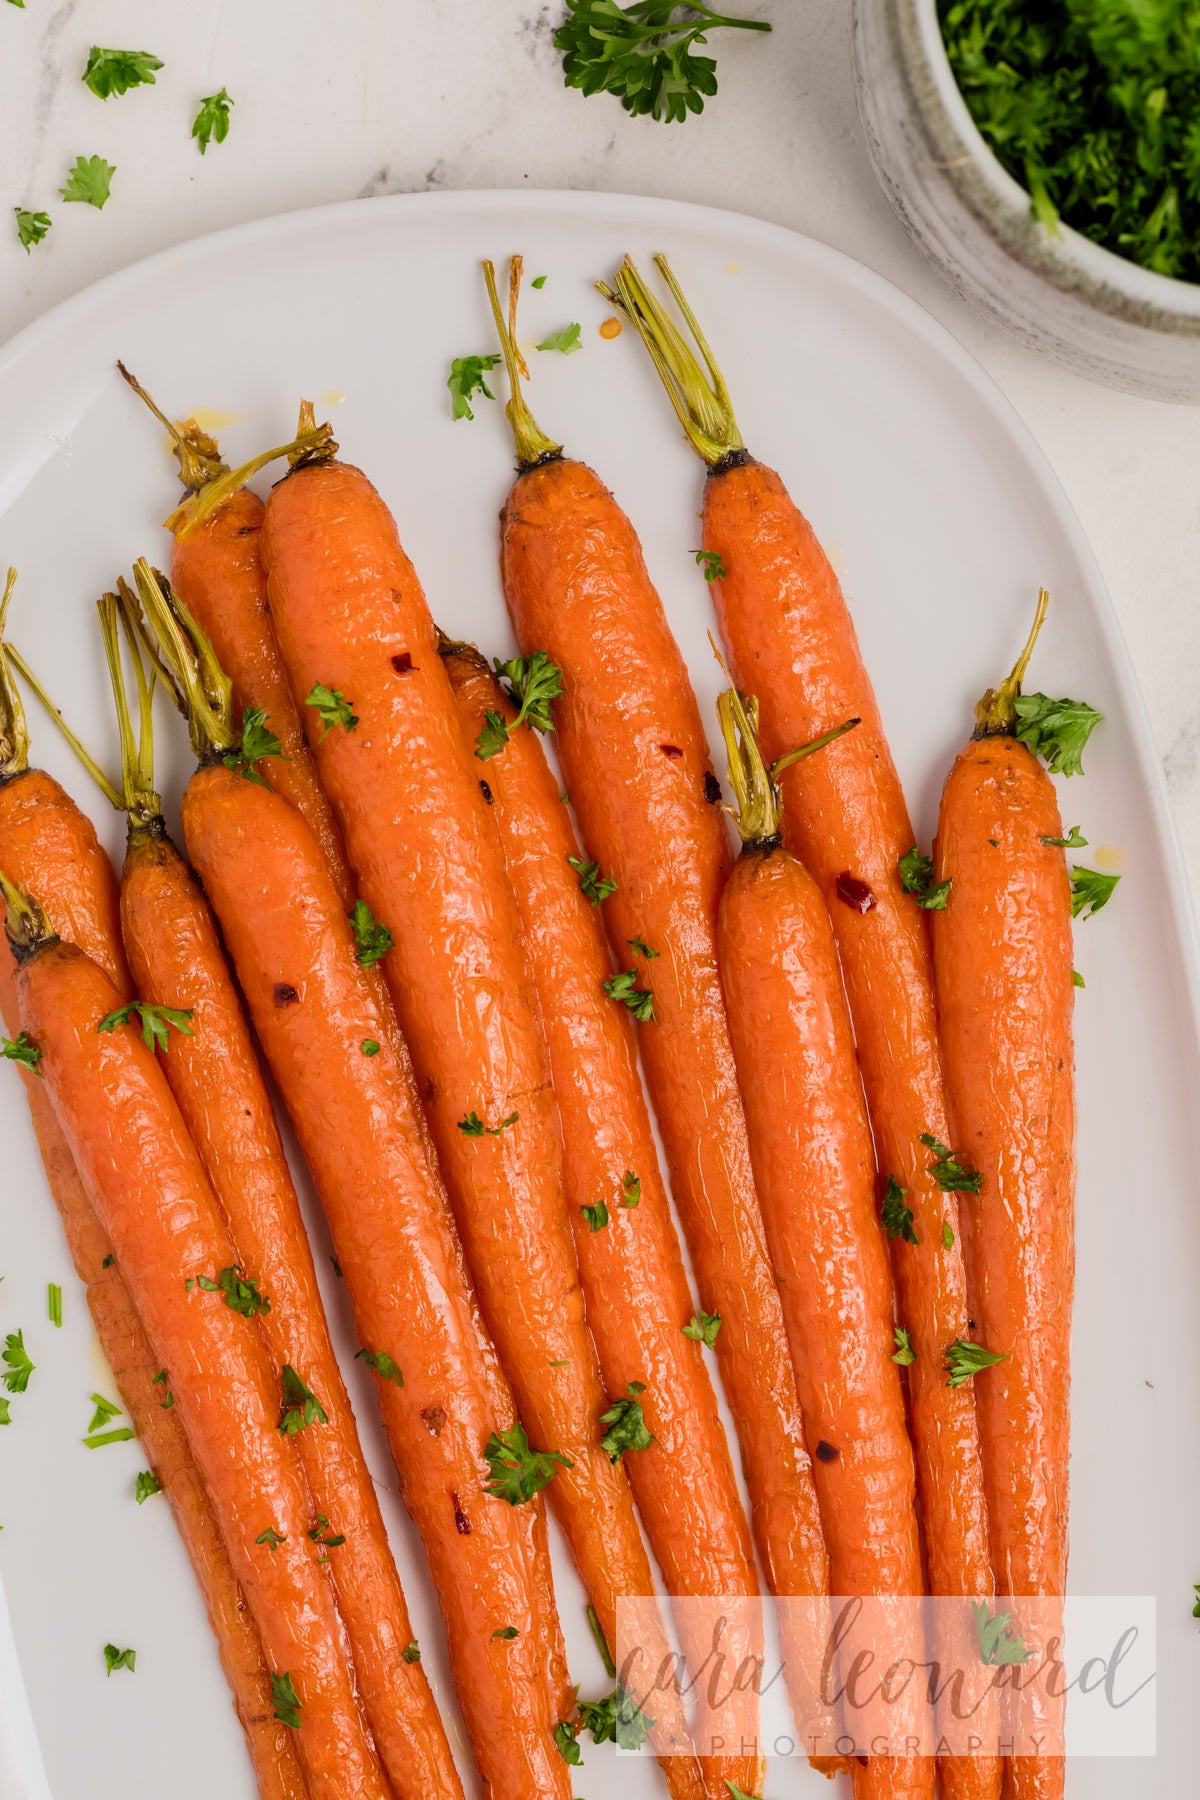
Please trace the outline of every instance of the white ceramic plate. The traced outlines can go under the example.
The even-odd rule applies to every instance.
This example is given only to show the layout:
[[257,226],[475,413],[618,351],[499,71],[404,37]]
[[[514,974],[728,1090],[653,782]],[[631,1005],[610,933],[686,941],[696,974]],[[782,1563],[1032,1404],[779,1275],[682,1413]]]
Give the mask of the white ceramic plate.
[[[289,435],[301,391],[332,416],[347,457],[369,470],[391,504],[441,624],[497,653],[512,645],[498,584],[495,521],[513,462],[500,407],[481,398],[474,422],[452,423],[444,381],[451,357],[493,347],[477,259],[521,250],[546,287],[526,296],[522,334],[531,342],[574,319],[584,326],[580,355],[533,355],[532,401],[544,425],[602,472],[634,519],[709,717],[719,682],[705,639],[711,607],[692,558],[702,477],[634,340],[597,335],[609,310],[590,287],[622,254],[668,250],[707,324],[752,448],[781,469],[842,572],[923,842],[931,835],[939,786],[980,691],[1011,665],[1040,582],[1055,598],[1033,673],[1038,688],[1086,696],[1107,715],[1063,807],[1123,881],[1107,912],[1079,929],[1079,1281],[1075,1343],[1072,1589],[1159,1597],[1160,1749],[1156,1763],[1075,1763],[1071,1800],[1194,1795],[1195,1756],[1188,1740],[1200,1662],[1189,1584],[1199,1579],[1200,1395],[1196,953],[1158,765],[1106,595],[1068,504],[1026,432],[984,375],[949,335],[893,287],[833,251],[748,218],[653,200],[570,193],[407,196],[300,213],[202,240],[113,277],[47,316],[0,354],[0,559],[22,570],[10,628],[82,733],[113,762],[114,744],[90,603],[137,554],[166,555],[158,524],[178,491],[163,440],[112,369],[121,355],[173,414],[218,408],[224,449],[235,459]],[[15,1662],[0,1670],[0,1795],[5,1800],[252,1799],[252,1781],[191,1579],[163,1500],[133,1505],[138,1446],[83,1449],[90,1390],[109,1387],[45,1189],[14,1070],[0,1078],[3,1174],[0,1332],[21,1327],[38,1370],[0,1437],[0,1569],[42,1762],[31,1737]],[[362,1366],[346,1362],[428,1663],[461,1744],[419,1545],[401,1512]],[[639,1800],[661,1792],[653,1764],[616,1757],[589,1750],[578,1781],[590,1800]],[[559,1590],[577,1679],[598,1692],[603,1675],[583,1628],[580,1590],[568,1571]],[[80,771],[35,710],[35,755],[91,805]],[[769,1800],[830,1791],[795,1760],[772,1765]],[[164,713],[159,726],[168,793],[187,770],[180,736]],[[137,1673],[104,1677],[105,1641],[137,1647]],[[331,1277],[326,1292],[344,1350],[352,1348],[342,1296]],[[47,1323],[46,1283],[65,1287],[64,1328]]]

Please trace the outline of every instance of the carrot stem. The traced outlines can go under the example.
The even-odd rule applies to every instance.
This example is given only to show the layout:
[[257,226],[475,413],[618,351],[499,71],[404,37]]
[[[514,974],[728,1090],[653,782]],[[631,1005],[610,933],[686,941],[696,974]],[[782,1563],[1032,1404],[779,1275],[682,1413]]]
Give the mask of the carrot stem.
[[216,439],[203,432],[194,420],[172,422],[122,362],[118,358],[117,369],[127,384],[169,434],[179,463],[181,481],[189,495],[201,492],[220,477],[229,473],[228,466],[221,458]]
[[314,419],[311,403],[303,402],[301,409],[301,428],[292,440],[262,452],[245,463],[216,477],[200,491],[189,496],[164,520],[164,527],[178,537],[186,537],[206,521],[229,499],[249,482],[260,470],[281,457],[287,457],[294,468],[300,462],[327,460],[337,453],[330,424],[303,423]]
[[4,654],[56,725],[70,749],[104,795],[117,810],[122,810],[123,802],[120,793],[68,724],[60,709],[55,705],[48,692],[18,649],[12,645],[4,645]]
[[15,884],[0,871],[0,895],[5,907],[5,933],[18,963],[26,960],[34,951],[55,939],[55,933],[40,903],[23,888]]
[[806,743],[783,754],[771,764],[771,775],[775,781],[783,771],[837,740],[861,724],[861,717],[852,717]]
[[520,469],[525,470],[561,455],[562,447],[543,432],[534,417],[521,391],[522,374],[527,374],[515,337],[516,306],[522,263],[520,257],[513,257],[510,261],[509,318],[506,322],[499,300],[493,263],[485,258],[482,267],[495,325],[512,392],[504,410],[512,430]]
[[139,600],[160,658],[170,676],[170,684],[177,703],[187,722],[190,740],[198,761],[205,762],[234,748],[240,739],[232,724],[232,687],[217,659],[211,643],[169,583],[142,558],[134,566],[137,602],[126,587],[121,598],[130,612]]
[[729,780],[735,796],[735,805],[727,809],[744,844],[762,845],[778,841],[781,828],[781,802],[773,774],[763,758],[758,742],[758,703],[753,695],[744,696],[732,685],[717,698],[718,720],[727,751]]
[[[147,672],[137,635],[117,596],[109,593],[97,603],[100,627],[115,705],[121,749],[123,805],[128,816],[131,839],[161,818],[161,799],[154,787],[153,703],[155,675]],[[138,696],[138,730],[134,732],[121,649],[122,627],[133,667]]]
[[6,779],[25,772],[29,765],[29,736],[27,722],[20,694],[12,674],[13,654],[4,639],[7,616],[17,577],[16,568],[9,566],[0,603],[0,779]]
[[987,690],[975,708],[976,734],[981,736],[1011,734],[1016,722],[1015,702],[1021,692],[1022,683],[1048,610],[1050,593],[1043,587],[1039,589],[1034,619],[1023,648],[1009,676],[996,688]]
[[699,357],[627,255],[610,285],[599,281],[596,288],[634,324],[662,380],[685,433],[700,456],[711,468],[744,447],[725,380],[698,322],[664,254],[653,258],[699,352]]

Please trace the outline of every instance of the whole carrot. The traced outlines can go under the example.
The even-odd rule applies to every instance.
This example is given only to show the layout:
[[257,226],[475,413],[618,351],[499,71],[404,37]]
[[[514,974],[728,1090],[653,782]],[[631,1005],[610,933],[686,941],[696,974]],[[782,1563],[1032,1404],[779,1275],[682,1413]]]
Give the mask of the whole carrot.
[[[895,1330],[894,1301],[886,1252],[876,1219],[874,1154],[834,941],[823,899],[807,869],[783,846],[777,770],[768,770],[757,747],[754,702],[731,689],[717,701],[743,849],[721,899],[718,944],[731,1033],[747,1118],[755,1176],[780,1287],[831,1563],[831,1588],[839,1596],[917,1596],[924,1587],[915,1504],[915,1475],[897,1359],[911,1359],[906,1330]],[[855,1774],[855,1794],[933,1796],[934,1761],[874,1758]]]
[[253,1270],[273,1301],[260,1323],[284,1397],[279,1423],[295,1444],[315,1510],[310,1536],[327,1550],[339,1607],[347,1631],[363,1705],[397,1800],[424,1800],[430,1792],[461,1796],[461,1786],[424,1669],[403,1654],[413,1637],[409,1614],[329,1333],[308,1237],[251,1036],[208,903],[166,831],[154,783],[151,690],[135,636],[129,644],[140,703],[140,729],[135,732],[125,690],[115,597],[107,596],[99,606],[122,744],[122,796],[130,827],[121,882],[121,927],[137,993],[144,1002],[187,1013],[189,1030],[176,1036],[162,1067],[224,1214],[241,1266]]
[[[960,1233],[959,1194],[972,1206],[980,1177],[955,1157],[942,1080],[928,926],[921,900],[936,904],[936,894],[907,891],[900,865],[914,845],[907,809],[841,586],[813,531],[775,472],[758,463],[743,446],[724,379],[664,258],[656,259],[705,364],[627,260],[609,292],[636,323],[691,443],[710,468],[704,495],[703,554],[734,679],[759,699],[763,755],[773,761],[853,715],[861,724],[824,754],[798,762],[782,776],[785,841],[809,868],[826,902],[837,941],[884,1191],[882,1220],[892,1242],[898,1306],[917,1353],[907,1382],[930,1588],[935,1595],[988,1598],[994,1591],[973,1387],[945,1366],[952,1347],[969,1336],[969,1307]],[[996,1758],[949,1760],[944,1771],[950,1800],[995,1800],[1001,1780]]]
[[[1074,1103],[1072,895],[1055,787],[1036,754],[1019,739],[1021,683],[1045,609],[1043,592],[1033,632],[1011,676],[978,704],[976,734],[959,755],[944,785],[934,852],[934,878],[949,885],[947,905],[932,916],[935,968],[948,1094],[956,1132],[986,1184],[981,1202],[964,1215],[965,1251],[979,1341],[1000,1358],[976,1383],[994,1560],[1001,1595],[1058,1597],[1066,1593],[1071,1313],[1074,1281]],[[1005,1777],[1011,1800],[1053,1800],[1064,1792],[1065,1760],[1061,1755],[1014,1758]],[[1032,1658],[1045,1644],[1045,1632],[1025,1625],[1024,1644]],[[1061,1712],[1047,1699],[1040,1724],[1061,1733]],[[1041,740],[1041,753],[1062,762],[1052,741]],[[1066,772],[1079,765],[1072,750]]]
[[305,815],[319,840],[347,909],[356,898],[340,833],[319,781],[269,619],[260,545],[264,505],[246,484],[268,462],[330,440],[329,427],[322,426],[287,445],[274,447],[232,472],[221,459],[217,442],[192,422],[171,422],[121,362],[116,364],[122,376],[171,436],[186,497],[166,521],[173,534],[170,579],[211,642],[231,683],[238,718],[258,718],[278,741],[280,753],[264,766],[262,777]]
[[[605,1395],[586,1325],[562,1183],[558,1126],[533,989],[522,955],[519,920],[490,813],[490,791],[463,734],[424,595],[384,501],[361,470],[317,456],[292,471],[270,494],[263,539],[271,613],[294,691],[306,695],[306,723],[365,903],[391,940],[381,965],[410,1048],[424,1106],[488,1329],[516,1394],[523,1427],[537,1452],[559,1457],[549,1493],[607,1640],[615,1641],[618,1597],[652,1593],[652,1579],[624,1470],[604,1448],[601,1416],[628,1397]],[[665,1746],[686,1742],[684,1723],[665,1694],[658,1699],[658,1740]],[[664,1772],[675,1793],[684,1793],[697,1777],[689,1756],[665,1754]]]
[[[509,406],[520,469],[501,514],[501,573],[517,641],[528,656],[540,647],[562,671],[563,691],[555,706],[556,743],[589,858],[612,891],[602,904],[609,937],[622,964],[624,1003],[644,1016],[637,1036],[704,1311],[723,1319],[715,1350],[739,1436],[756,1540],[770,1590],[783,1596],[827,1593],[827,1561],[780,1301],[756,1194],[716,958],[717,908],[732,859],[696,700],[631,524],[599,477],[542,434],[519,391],[520,367],[514,337],[494,298],[494,274],[484,265],[513,391]],[[816,1757],[831,1755],[825,1711],[815,1696],[791,1689],[803,1737]],[[631,949],[639,937],[661,954],[649,964]],[[788,1669],[798,1677],[804,1655],[788,1655]]]
[[[184,1431],[107,1236],[84,1189],[36,1062],[21,1073],[47,1180],[100,1343],[122,1403],[172,1511],[200,1589],[255,1772],[261,1800],[305,1800],[307,1791],[288,1727],[274,1716],[269,1674],[257,1625],[248,1609]],[[132,995],[119,935],[117,881],[92,825],[53,778],[28,764],[28,736],[20,700],[11,678],[5,646],[0,641],[0,756],[0,862],[22,886],[51,894],[58,931],[102,962],[124,1000]],[[14,1041],[20,1032],[15,963],[6,956],[0,984],[0,1012]]]
[[332,1589],[309,1535],[311,1506],[290,1446],[278,1429],[278,1389],[255,1318],[267,1303],[250,1272],[241,1272],[216,1201],[157,1062],[108,977],[81,951],[54,936],[40,908],[3,879],[22,1027],[41,1056],[38,1064],[82,1182],[107,1233],[158,1361],[163,1367],[268,1655],[275,1713],[293,1729],[312,1800],[387,1800],[389,1790],[359,1711]]
[[[742,1640],[725,1644],[734,1663],[762,1651],[753,1551],[702,1350],[718,1338],[723,1321],[694,1310],[638,1075],[633,1022],[604,992],[614,973],[600,916],[600,892],[589,875],[557,784],[533,729],[516,728],[517,712],[478,650],[446,640],[440,647],[468,740],[480,749],[540,1006],[562,1131],[564,1176],[587,1314],[609,1392],[624,1395],[636,1381],[645,1387],[639,1403],[652,1443],[626,1460],[635,1499],[670,1594],[685,1597],[719,1596]],[[713,1759],[712,1779],[755,1792],[764,1772],[756,1755]],[[756,1694],[739,1697],[740,1717],[721,1716],[728,1743],[754,1743],[758,1735]],[[695,1655],[712,1630],[699,1605],[680,1608],[680,1629]],[[710,1743],[713,1729],[700,1724],[698,1740]],[[658,955],[648,944],[640,953],[652,963]]]

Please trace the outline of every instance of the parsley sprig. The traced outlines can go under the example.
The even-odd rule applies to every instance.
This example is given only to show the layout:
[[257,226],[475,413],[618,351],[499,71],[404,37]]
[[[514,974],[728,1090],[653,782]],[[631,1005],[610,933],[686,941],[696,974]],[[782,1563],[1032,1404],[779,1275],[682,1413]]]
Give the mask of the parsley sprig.
[[141,1035],[146,1048],[168,1050],[170,1027],[184,1035],[194,1036],[191,1020],[195,1009],[180,1009],[134,1001],[116,1009],[101,1020],[96,1027],[97,1033],[112,1033],[120,1024],[130,1022],[136,1014],[141,1022]]
[[490,399],[495,398],[484,379],[486,373],[497,367],[502,359],[499,353],[453,359],[446,385],[452,397],[452,420],[464,419],[473,420],[475,416],[469,401],[476,391]]
[[25,1031],[20,1031],[15,1039],[0,1036],[0,1056],[16,1062],[31,1072],[39,1075],[43,1073],[39,1066],[44,1053],[33,1042]]
[[283,1404],[277,1429],[286,1436],[294,1436],[312,1424],[328,1424],[328,1416],[322,1404],[291,1365],[284,1364],[281,1371]]
[[612,1741],[622,1750],[632,1751],[640,1749],[656,1721],[647,1714],[618,1681],[612,1694],[596,1703],[580,1699],[578,1706],[581,1727],[589,1731],[596,1745]]
[[638,984],[640,971],[636,967],[604,979],[601,984],[605,993],[613,1000],[623,1003],[639,1023],[655,1022],[655,1017],[653,992],[648,988],[640,988]]
[[702,1310],[693,1314],[690,1322],[682,1327],[683,1335],[699,1343],[710,1349],[714,1349],[723,1321],[722,1316],[719,1312],[710,1314]]
[[205,154],[210,142],[223,143],[228,135],[230,121],[229,114],[234,103],[223,86],[218,92],[201,99],[198,111],[191,128],[191,136],[197,140],[201,155]]
[[928,1165],[928,1172],[932,1174],[943,1192],[965,1192],[975,1195],[979,1194],[983,1183],[983,1173],[971,1169],[962,1162],[957,1152],[952,1151],[931,1134],[922,1133],[919,1141],[934,1154],[934,1161]]
[[1073,918],[1088,919],[1108,903],[1121,877],[1116,874],[1107,874],[1078,865],[1073,865],[1071,883],[1071,913]]
[[476,740],[476,756],[486,762],[501,752],[513,731],[523,723],[540,733],[553,732],[554,724],[550,709],[552,702],[561,695],[563,683],[561,671],[545,651],[537,650],[528,657],[517,657],[504,662],[496,658],[493,666],[505,685],[509,699],[518,709],[517,716],[510,724],[499,711],[488,709],[485,714],[485,723]]
[[920,1241],[914,1230],[914,1215],[912,1210],[903,1204],[908,1190],[901,1186],[893,1175],[888,1175],[881,1207],[881,1222],[889,1241],[899,1238],[917,1247]]
[[14,210],[18,240],[27,253],[31,253],[32,247],[43,241],[52,226],[52,220],[46,211],[36,211],[15,206]]
[[1067,698],[1054,700],[1041,693],[1017,694],[1013,702],[1016,717],[1015,736],[1046,762],[1049,772],[1069,777],[1083,772],[1082,755],[1092,732],[1104,716],[1087,703]]
[[266,710],[252,706],[243,712],[241,742],[222,757],[223,765],[252,782],[265,787],[269,785],[254,766],[260,761],[269,757],[290,760],[284,753],[278,736],[270,730]]
[[0,1373],[0,1379],[10,1394],[26,1392],[30,1377],[36,1366],[29,1357],[24,1344],[23,1330],[18,1330],[5,1336],[2,1358],[5,1367]]
[[571,1458],[557,1451],[538,1451],[531,1449],[526,1432],[518,1420],[510,1429],[489,1435],[484,1452],[490,1474],[485,1487],[487,1492],[513,1506],[527,1502],[548,1485],[560,1467],[571,1468],[575,1466]]
[[348,917],[354,936],[357,962],[363,967],[369,967],[376,963],[392,948],[394,941],[391,931],[376,918],[365,901],[358,899]]
[[605,91],[617,96],[625,110],[634,116],[647,114],[662,122],[681,122],[691,113],[702,112],[705,100],[717,92],[714,58],[694,54],[692,46],[706,44],[709,31],[724,28],[769,31],[772,27],[765,21],[723,16],[703,4],[681,5],[675,0],[642,0],[623,8],[613,0],[568,0],[567,17],[555,32],[554,45],[562,53],[565,85],[581,89],[586,96]]
[[922,854],[915,843],[898,861],[897,867],[903,891],[917,899],[918,905],[928,910],[945,910],[952,884],[952,877],[938,883],[933,883],[933,858]]
[[268,1296],[260,1293],[258,1280],[246,1276],[239,1266],[229,1266],[220,1271],[215,1279],[203,1274],[186,1281],[186,1289],[189,1293],[195,1288],[208,1292],[222,1293],[226,1306],[243,1317],[248,1318],[270,1313],[271,1303]]
[[599,863],[568,855],[567,864],[577,873],[579,889],[592,904],[598,905],[617,890],[617,880],[601,875]]
[[1009,1353],[992,1351],[979,1344],[958,1338],[947,1350],[943,1367],[948,1376],[947,1386],[956,1390],[977,1373],[985,1370],[1007,1359]]
[[119,96],[140,85],[155,85],[156,72],[165,66],[161,60],[149,52],[103,47],[92,45],[82,79],[96,97],[106,100],[113,96]]
[[302,1705],[299,1699],[290,1672],[271,1674],[271,1693],[274,1717],[291,1728],[300,1729]]
[[640,1395],[646,1391],[644,1382],[634,1381],[627,1384],[627,1398],[617,1398],[599,1417],[599,1422],[609,1428],[601,1438],[601,1445],[614,1465],[627,1452],[648,1449],[655,1439],[646,1425]]

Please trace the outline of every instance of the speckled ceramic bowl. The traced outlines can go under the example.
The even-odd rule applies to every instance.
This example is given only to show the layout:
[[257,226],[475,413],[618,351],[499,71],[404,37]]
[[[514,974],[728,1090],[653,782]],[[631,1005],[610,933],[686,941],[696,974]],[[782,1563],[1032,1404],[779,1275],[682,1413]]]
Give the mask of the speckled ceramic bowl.
[[1200,403],[1200,286],[1154,274],[1096,245],[1065,225],[1051,231],[1033,219],[1028,192],[1005,171],[981,137],[954,79],[939,28],[936,0],[854,0],[855,71],[860,109],[876,173],[906,229],[948,282],[972,305],[1038,351],[1088,377],[1123,390],[1173,402]]

